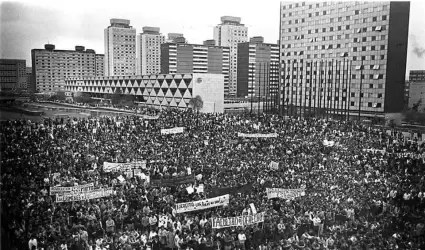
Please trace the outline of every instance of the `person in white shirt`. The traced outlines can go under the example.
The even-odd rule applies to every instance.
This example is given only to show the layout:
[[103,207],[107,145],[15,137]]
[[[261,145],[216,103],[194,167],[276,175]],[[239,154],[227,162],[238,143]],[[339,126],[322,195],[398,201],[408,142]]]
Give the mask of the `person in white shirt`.
[[238,238],[240,249],[245,249],[245,245],[246,237],[243,231],[240,231],[238,235]]
[[35,249],[37,249],[37,239],[33,236],[32,235],[28,243],[29,249],[32,250],[34,245]]

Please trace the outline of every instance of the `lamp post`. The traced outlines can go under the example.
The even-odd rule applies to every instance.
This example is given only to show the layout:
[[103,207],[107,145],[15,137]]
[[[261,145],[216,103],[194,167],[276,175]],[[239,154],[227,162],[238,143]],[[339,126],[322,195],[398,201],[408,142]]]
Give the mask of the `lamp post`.
[[363,71],[363,59],[361,60],[360,71],[360,83],[359,94],[359,98],[358,119],[360,122],[361,110],[362,93],[362,87]]

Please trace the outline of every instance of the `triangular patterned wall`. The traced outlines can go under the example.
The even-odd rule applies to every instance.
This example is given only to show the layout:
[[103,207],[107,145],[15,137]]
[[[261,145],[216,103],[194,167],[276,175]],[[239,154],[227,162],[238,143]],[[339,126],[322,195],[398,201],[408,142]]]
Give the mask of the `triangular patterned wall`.
[[82,79],[70,79],[65,81],[66,89],[70,91],[77,92],[102,93],[114,93],[116,86],[122,89],[125,94],[129,94],[139,96],[143,96],[146,101],[146,104],[157,106],[165,106],[187,108],[193,92],[192,90],[193,86],[192,82],[193,78],[193,74],[169,74],[167,75],[152,75],[148,76],[116,78],[112,79],[107,78],[91,78],[80,80]]

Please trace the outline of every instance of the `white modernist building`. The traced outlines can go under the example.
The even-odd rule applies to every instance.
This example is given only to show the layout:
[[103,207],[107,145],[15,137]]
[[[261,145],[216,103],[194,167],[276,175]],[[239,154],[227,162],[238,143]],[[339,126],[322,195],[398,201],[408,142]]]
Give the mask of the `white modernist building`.
[[110,26],[104,30],[104,36],[105,52],[104,61],[105,59],[104,68],[105,76],[134,75],[136,74],[136,30],[130,25],[130,20],[120,19],[110,19]]
[[163,74],[155,75],[133,76],[94,77],[90,78],[70,78],[65,81],[66,91],[89,93],[96,96],[115,93],[118,88],[124,94],[142,96],[148,106],[159,107],[173,107],[185,109],[190,107],[189,105],[190,99],[198,95],[203,99],[203,107],[201,112],[210,113],[223,113],[224,109],[224,74],[197,74]]
[[214,27],[214,38],[217,46],[223,46],[230,47],[230,62],[229,81],[229,85],[225,87],[225,95],[235,96],[237,91],[237,55],[238,43],[248,42],[248,28],[241,24],[241,18],[228,16],[224,16],[220,18],[222,23]]
[[159,32],[161,28],[153,27],[143,27],[143,33],[138,35],[137,44],[137,75],[142,75],[159,74],[161,69],[160,63],[161,59],[161,46],[165,41],[165,37]]

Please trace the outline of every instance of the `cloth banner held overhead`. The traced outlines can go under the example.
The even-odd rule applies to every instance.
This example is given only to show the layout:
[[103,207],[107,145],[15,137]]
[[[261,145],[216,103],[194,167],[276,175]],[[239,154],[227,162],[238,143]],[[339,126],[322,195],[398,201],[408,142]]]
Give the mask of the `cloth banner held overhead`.
[[279,163],[277,162],[271,161],[269,165],[269,168],[274,170],[278,170],[279,168]]
[[55,187],[50,187],[50,195],[62,194],[69,193],[77,193],[86,192],[94,189],[94,183],[90,183],[88,184],[81,185],[70,187],[61,187],[53,186]]
[[335,145],[335,142],[333,141],[329,141],[325,139],[323,142],[323,145],[326,146],[331,147]]
[[194,211],[207,209],[209,208],[228,205],[229,201],[229,196],[228,194],[226,195],[220,196],[208,199],[190,202],[176,204],[176,212],[178,213],[182,213]]
[[212,223],[212,228],[218,229],[222,228],[231,227],[237,227],[246,226],[258,223],[264,222],[264,218],[265,212],[261,212],[254,215],[250,215],[234,217],[224,218],[213,218],[211,219]]
[[146,161],[137,161],[139,162],[121,163],[103,162],[103,171],[108,172],[124,171],[124,172],[128,171],[132,171],[134,169],[146,168]]
[[222,195],[226,194],[230,194],[234,195],[240,193],[245,193],[252,192],[252,183],[248,183],[248,184],[240,186],[234,187],[229,187],[221,188],[213,187],[210,192],[211,193],[210,197],[213,197]]
[[291,199],[302,196],[305,194],[305,189],[301,188],[297,189],[292,189],[274,188],[266,188],[267,195],[268,199],[277,198],[287,199]]
[[160,187],[160,186],[164,187],[169,186],[175,186],[184,184],[193,183],[195,182],[195,178],[193,175],[189,175],[187,176],[183,176],[175,177],[171,179],[151,179],[151,185],[156,187]]
[[101,189],[93,190],[87,192],[70,194],[58,195],[56,197],[56,202],[60,203],[61,202],[69,202],[87,200],[93,199],[110,196],[112,193],[113,195],[113,190],[110,186],[110,188]]
[[163,135],[172,134],[183,133],[184,131],[184,127],[174,127],[176,128],[165,129],[161,129],[161,134]]
[[276,133],[263,134],[257,133],[253,134],[239,133],[238,132],[238,137],[251,138],[274,138],[278,137],[278,134]]

